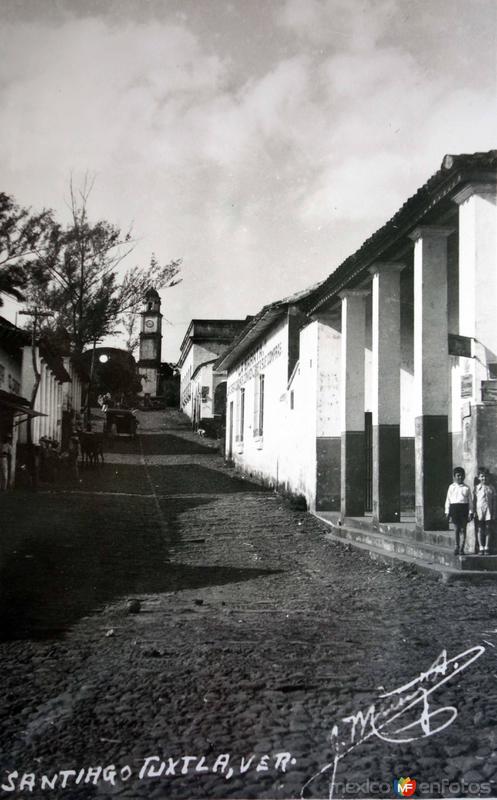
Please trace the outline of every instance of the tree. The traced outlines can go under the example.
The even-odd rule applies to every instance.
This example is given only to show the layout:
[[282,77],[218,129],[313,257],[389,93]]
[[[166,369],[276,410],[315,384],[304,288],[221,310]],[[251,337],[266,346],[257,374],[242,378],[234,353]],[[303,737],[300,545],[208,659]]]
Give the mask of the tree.
[[0,192],[0,308],[3,304],[2,293],[7,294],[19,300],[24,300],[24,293],[28,283],[30,268],[49,247],[52,228],[52,219],[51,212],[45,211],[34,215],[30,210],[20,207],[10,195]]
[[135,312],[131,312],[124,315],[123,322],[123,328],[125,336],[125,348],[129,353],[133,355],[137,348],[140,342],[139,325],[138,315]]
[[152,286],[158,290],[176,285],[181,281],[178,277],[182,261],[178,259],[162,265],[152,256],[149,267],[137,266],[128,269],[121,278],[118,272],[122,261],[129,256],[134,247],[130,231],[124,233],[119,227],[105,220],[90,222],[88,215],[88,203],[94,182],[87,177],[79,191],[70,183],[70,223],[64,227],[54,223],[50,240],[50,251],[37,260],[38,271],[32,272],[31,299],[54,312],[54,318],[47,333],[59,337],[61,331],[66,332],[71,342],[73,351],[78,355],[88,345],[117,332],[117,326],[126,314],[137,311],[146,290]]
[[132,364],[115,359],[111,358],[104,364],[98,363],[96,371],[96,389],[99,394],[109,393],[113,399],[122,402],[139,394],[142,388],[141,380],[137,374],[136,367]]

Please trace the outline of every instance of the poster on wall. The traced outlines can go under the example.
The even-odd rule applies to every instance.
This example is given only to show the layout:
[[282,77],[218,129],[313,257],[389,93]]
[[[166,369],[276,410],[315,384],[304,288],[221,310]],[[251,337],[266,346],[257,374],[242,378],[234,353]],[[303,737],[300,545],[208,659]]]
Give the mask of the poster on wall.
[[[494,609],[497,592],[497,430],[494,415],[496,253],[495,175],[497,5],[491,0],[208,0],[4,0],[0,5],[1,60],[0,313],[0,799],[259,800],[497,797],[497,632]],[[473,374],[489,375],[477,411],[473,402]],[[473,368],[472,343],[477,338],[479,363]]]

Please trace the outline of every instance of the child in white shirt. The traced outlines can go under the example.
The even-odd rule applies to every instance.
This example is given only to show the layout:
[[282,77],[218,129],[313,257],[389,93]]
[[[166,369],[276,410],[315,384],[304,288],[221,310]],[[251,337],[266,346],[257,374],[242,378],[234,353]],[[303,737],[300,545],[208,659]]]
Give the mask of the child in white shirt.
[[479,483],[475,486],[473,498],[473,509],[475,517],[475,525],[478,531],[479,551],[480,555],[489,555],[489,550],[490,530],[487,530],[487,522],[495,519],[496,499],[495,491],[492,486],[487,483],[487,475],[485,471],[480,471],[478,477]]
[[456,467],[453,472],[454,481],[448,488],[445,506],[445,514],[453,523],[455,527],[455,532],[456,546],[454,552],[455,555],[464,555],[465,551],[467,521],[471,518],[470,504],[471,502],[471,493],[469,487],[464,483],[465,471],[462,467]]

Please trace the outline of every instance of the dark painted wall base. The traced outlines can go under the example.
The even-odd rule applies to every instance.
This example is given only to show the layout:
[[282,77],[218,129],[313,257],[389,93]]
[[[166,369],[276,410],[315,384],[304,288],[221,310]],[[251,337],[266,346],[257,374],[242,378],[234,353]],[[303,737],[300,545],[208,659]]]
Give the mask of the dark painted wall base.
[[343,516],[363,516],[364,512],[366,465],[365,460],[365,431],[348,431],[341,434],[341,461],[342,465],[341,488],[341,512]]
[[401,511],[414,513],[415,503],[415,441],[414,437],[402,437],[400,440],[400,483]]
[[444,514],[444,506],[447,488],[452,479],[447,415],[425,415],[415,419],[416,443],[416,471],[419,481],[416,499],[416,524],[418,528],[426,530],[448,530],[448,524]]
[[339,511],[341,494],[341,437],[317,437],[316,442],[317,470],[316,479],[316,510],[329,511]]
[[398,522],[400,518],[400,425],[380,425],[373,428],[373,522]]

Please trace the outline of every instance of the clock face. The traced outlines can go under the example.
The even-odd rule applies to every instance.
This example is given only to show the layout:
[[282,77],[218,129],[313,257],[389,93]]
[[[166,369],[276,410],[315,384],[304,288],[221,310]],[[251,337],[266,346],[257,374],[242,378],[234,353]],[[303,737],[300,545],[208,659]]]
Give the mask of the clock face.
[[148,332],[152,332],[156,330],[156,319],[152,318],[146,318],[145,321],[144,326],[145,324],[145,330]]

